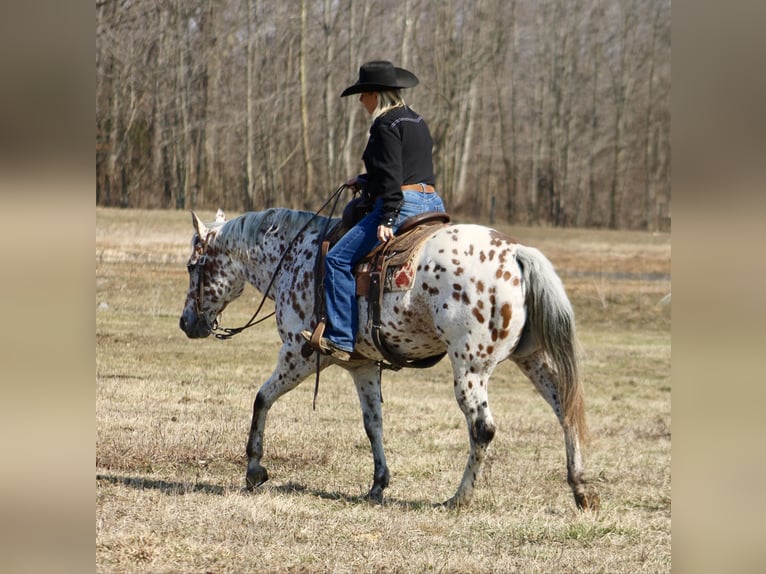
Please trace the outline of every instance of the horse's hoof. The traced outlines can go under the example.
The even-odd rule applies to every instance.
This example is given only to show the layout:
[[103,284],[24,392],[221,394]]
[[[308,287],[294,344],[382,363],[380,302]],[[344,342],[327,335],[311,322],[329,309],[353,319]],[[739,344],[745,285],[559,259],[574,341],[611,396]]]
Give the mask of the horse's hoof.
[[366,500],[372,503],[377,504],[383,504],[383,488],[373,487],[366,496]]
[[246,485],[247,489],[251,491],[264,483],[268,480],[268,473],[266,469],[262,466],[258,466],[252,469],[249,468],[246,474]]
[[459,509],[466,506],[470,503],[470,499],[461,498],[456,495],[451,498],[441,503],[438,503],[434,506],[449,509]]
[[575,501],[578,509],[585,511],[597,511],[600,507],[600,497],[595,493],[592,492],[588,493],[575,493]]

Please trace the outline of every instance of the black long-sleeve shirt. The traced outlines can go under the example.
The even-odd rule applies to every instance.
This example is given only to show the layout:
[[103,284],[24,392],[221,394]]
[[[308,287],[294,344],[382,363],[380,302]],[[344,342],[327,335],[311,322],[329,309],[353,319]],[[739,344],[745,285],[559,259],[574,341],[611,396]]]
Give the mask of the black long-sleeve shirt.
[[369,139],[362,157],[367,171],[365,191],[374,199],[383,197],[383,224],[390,226],[395,222],[403,197],[401,185],[422,183],[434,185],[432,153],[433,141],[427,125],[424,119],[408,107],[396,107],[375,119],[369,131]]

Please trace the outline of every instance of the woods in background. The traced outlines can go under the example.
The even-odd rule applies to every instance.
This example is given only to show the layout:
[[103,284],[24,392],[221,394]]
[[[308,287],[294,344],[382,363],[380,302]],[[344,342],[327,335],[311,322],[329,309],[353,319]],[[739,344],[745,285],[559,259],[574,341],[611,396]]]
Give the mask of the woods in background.
[[96,200],[98,205],[149,208],[256,210],[277,206],[315,210],[340,183],[361,171],[369,120],[357,102],[339,99],[341,89],[355,80],[361,62],[385,58],[416,73],[421,84],[403,93],[407,103],[428,118],[435,144],[434,156],[437,184],[449,212],[481,220],[538,225],[670,230],[670,156],[670,0],[293,0],[286,2],[263,0],[105,0],[96,2]]

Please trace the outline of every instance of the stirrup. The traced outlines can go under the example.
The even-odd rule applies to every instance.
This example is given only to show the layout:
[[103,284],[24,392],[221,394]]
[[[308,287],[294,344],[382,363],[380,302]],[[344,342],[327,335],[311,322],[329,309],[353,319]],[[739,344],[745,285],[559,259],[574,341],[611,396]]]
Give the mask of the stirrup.
[[322,338],[325,330],[326,325],[324,320],[320,320],[316,326],[308,342],[311,346],[317,350],[322,350],[321,345]]
[[303,330],[299,333],[306,341],[301,350],[301,353],[304,358],[309,358],[314,351],[330,356],[340,361],[350,361],[354,353],[350,353],[338,347],[333,343],[322,336],[325,326],[324,322],[320,322],[312,333],[307,330]]
[[321,341],[325,328],[325,321],[320,321],[315,327],[313,332],[306,330],[299,331],[302,338],[306,341],[301,349],[301,355],[307,359],[316,351],[327,355],[327,351],[321,348]]

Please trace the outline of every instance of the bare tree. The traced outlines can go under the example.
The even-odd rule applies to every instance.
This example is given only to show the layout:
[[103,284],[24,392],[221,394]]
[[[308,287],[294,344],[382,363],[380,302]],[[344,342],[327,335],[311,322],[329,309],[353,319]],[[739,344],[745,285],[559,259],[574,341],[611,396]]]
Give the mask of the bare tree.
[[[347,81],[353,77],[361,62],[362,40],[367,35],[368,23],[371,18],[371,3],[357,0],[349,0],[349,6],[347,26],[349,35],[348,46],[348,59],[346,65],[347,71],[345,75],[341,74]],[[361,166],[361,151],[357,149],[358,122],[360,107],[356,105],[343,105],[345,116],[345,137],[343,146],[344,166],[346,177],[350,177],[360,172]],[[362,10],[358,10],[362,3]]]
[[665,15],[668,5],[664,2],[657,2],[654,7],[650,36],[650,48],[647,55],[649,62],[646,82],[648,91],[646,103],[646,133],[644,149],[644,217],[643,226],[652,231],[658,230],[660,224],[662,203],[658,203],[657,195],[660,134],[662,130],[662,123],[658,121],[657,117],[662,107],[661,103],[656,101],[657,90],[658,46],[663,30]]
[[244,7],[246,27],[246,49],[245,53],[246,65],[246,99],[245,103],[246,115],[246,131],[245,135],[246,145],[244,198],[246,210],[251,210],[255,204],[255,140],[254,127],[255,123],[254,108],[254,93],[255,71],[254,66],[256,34],[255,27],[255,0],[245,0]]
[[307,50],[308,36],[308,9],[306,0],[301,0],[300,10],[301,20],[301,31],[299,55],[300,83],[300,110],[304,165],[306,170],[305,189],[311,192],[314,190],[314,169],[312,162],[310,137],[308,89],[309,90],[306,68],[308,56]]

